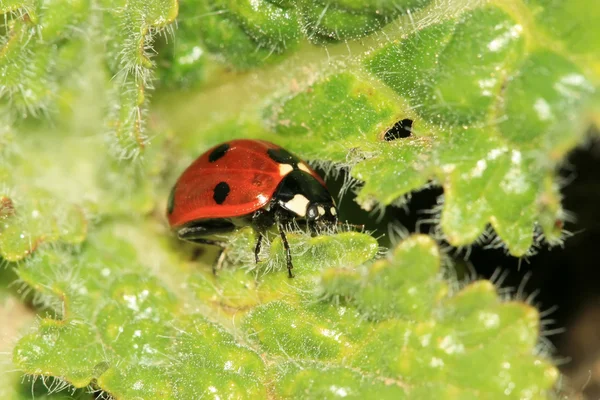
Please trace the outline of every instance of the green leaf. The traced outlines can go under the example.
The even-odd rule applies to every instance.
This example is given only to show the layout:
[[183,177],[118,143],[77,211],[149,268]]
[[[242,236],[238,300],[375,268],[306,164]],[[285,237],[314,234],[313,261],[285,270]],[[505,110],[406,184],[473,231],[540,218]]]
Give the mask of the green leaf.
[[[81,208],[71,205],[66,205],[53,198],[48,192],[41,190],[30,192],[31,197],[39,199],[27,205],[29,211],[27,214],[15,213],[12,200],[4,195],[4,210],[5,216],[0,218],[4,220],[3,228],[0,232],[0,254],[6,261],[18,261],[30,254],[42,242],[50,243],[57,242],[76,244],[83,242],[86,236],[87,224]],[[55,208],[62,208],[61,213],[56,213]]]
[[[265,111],[265,119],[273,131],[291,142],[302,143],[306,149],[304,153],[311,159],[329,159],[339,162],[345,162],[350,149],[364,143],[364,138],[356,134],[360,132],[368,133],[382,131],[397,119],[399,111],[393,99],[385,94],[374,91],[371,85],[362,82],[350,74],[337,74],[326,78],[305,91],[277,102]],[[348,109],[359,111],[352,114],[345,114]]]
[[[194,42],[199,31],[202,37],[202,45],[196,42],[196,46],[202,46],[211,53],[215,59],[230,64],[240,71],[279,61],[285,53],[290,53],[299,48],[302,42],[307,40],[316,43],[327,43],[360,38],[381,28],[401,15],[407,15],[428,5],[432,0],[377,0],[365,2],[359,2],[352,0],[317,1],[259,0],[236,0],[200,1],[182,0],[181,5],[182,12],[180,37],[185,42]],[[178,59],[186,56],[187,48],[175,46],[174,52],[167,55],[165,64],[176,69],[176,74],[184,73],[185,66],[178,63]],[[201,80],[196,77],[192,82]]]
[[63,87],[69,86],[72,75],[86,76],[83,54],[101,52],[93,62],[96,69],[100,63],[107,63],[113,81],[105,84],[113,88],[109,97],[110,109],[105,122],[110,131],[115,153],[121,157],[131,157],[137,155],[147,144],[147,139],[144,115],[147,111],[146,92],[150,89],[154,64],[148,51],[156,34],[166,28],[177,17],[178,3],[173,0],[135,1],[131,2],[105,1],[94,8],[85,0],[47,0],[39,4],[26,1],[13,1],[0,4],[0,15],[5,16],[0,39],[0,75],[5,79],[0,89],[0,105],[8,104],[17,117],[55,114],[60,101],[64,99]]
[[[496,6],[486,6],[462,14],[459,18],[432,25],[373,51],[363,60],[365,70],[353,68],[323,78],[272,103],[263,115],[266,125],[280,137],[279,141],[311,159],[334,161],[350,166],[352,178],[365,183],[359,188],[357,200],[366,210],[401,202],[403,197],[435,180],[444,186],[445,202],[440,221],[445,238],[455,246],[469,245],[483,235],[488,223],[514,256],[526,255],[534,242],[534,227],[540,223],[547,241],[552,245],[560,242],[560,232],[555,232],[564,216],[559,204],[556,186],[551,184],[556,166],[563,156],[579,142],[589,122],[588,116],[596,101],[596,90],[591,80],[578,65],[550,49],[527,49],[525,45],[526,32],[517,17]],[[406,119],[412,120],[412,137],[389,142],[384,140],[384,134],[394,123]]]
[[[288,280],[284,247],[276,231],[269,232],[256,264],[254,258],[256,235],[249,227],[227,235],[226,268],[212,273],[217,254],[209,248],[182,243],[170,234],[164,214],[171,185],[189,162],[210,146],[231,138],[248,137],[274,141],[334,174],[343,168],[359,205],[370,211],[401,204],[414,192],[431,185],[441,185],[445,195],[436,217],[443,237],[456,246],[470,246],[494,229],[493,244],[506,246],[514,256],[528,255],[541,236],[551,244],[560,243],[564,216],[555,171],[567,152],[582,142],[590,121],[599,120],[597,15],[590,0],[525,0],[432,2],[428,0],[226,1],[171,1],[10,1],[0,4],[0,224],[0,265],[16,270],[17,282],[2,291],[1,299],[30,305],[41,316],[14,330],[1,353],[13,357],[0,363],[0,398],[91,398],[96,390],[116,398],[340,398],[551,398],[559,374],[540,344],[540,314],[526,303],[499,297],[490,281],[478,281],[465,285],[447,277],[445,257],[431,237],[412,235],[387,252],[372,234],[352,227],[334,229],[314,237],[300,229],[288,233],[296,278]],[[156,76],[160,80],[152,108],[148,96]],[[0,279],[6,287],[15,277]]]
[[[507,384],[517,393],[542,393],[553,385],[556,373],[553,367],[532,353],[537,340],[538,312],[522,303],[502,303],[490,283],[478,282],[451,296],[441,277],[439,251],[432,239],[417,235],[401,243],[389,260],[382,260],[349,276],[348,261],[333,264],[322,257],[321,269],[302,268],[304,263],[297,259],[296,278],[291,286],[286,274],[276,269],[256,281],[232,269],[220,271],[218,279],[210,276],[210,270],[198,271],[181,269],[178,264],[156,265],[154,271],[140,265],[135,252],[123,245],[140,240],[129,236],[114,241],[111,234],[118,226],[108,225],[89,239],[76,265],[64,263],[74,256],[66,253],[61,263],[43,256],[53,251],[41,249],[19,270],[20,277],[32,287],[44,280],[44,285],[64,301],[61,320],[43,319],[36,332],[22,338],[14,350],[14,362],[28,374],[60,376],[76,387],[85,387],[94,380],[99,388],[118,398],[131,398],[140,395],[165,398],[193,398],[209,391],[239,398],[262,398],[271,387],[283,397],[296,397],[307,390],[314,399],[333,385],[361,397],[373,390],[387,396],[410,396],[431,390],[429,383],[433,377],[440,393],[506,390]],[[335,239],[347,250],[344,234],[358,245],[365,235],[348,233],[317,238],[322,242]],[[231,298],[235,285],[257,295],[254,302]],[[166,244],[150,239],[157,260],[165,259]],[[357,265],[375,255],[376,246],[371,251],[348,255]],[[471,365],[486,359],[489,365],[473,377]],[[191,295],[188,289],[199,287],[198,281],[213,283]],[[232,336],[231,312],[241,330]],[[387,380],[398,381],[398,386],[382,385]],[[337,290],[342,285],[353,287],[350,291]],[[328,377],[324,382],[317,378],[317,372]],[[47,271],[43,277],[31,269]],[[305,242],[305,251],[314,248]],[[405,342],[392,339],[405,336]],[[502,365],[514,365],[509,371]]]
[[596,23],[600,18],[600,12],[597,7],[590,7],[588,2],[584,0],[567,1],[533,0],[527,0],[526,3],[538,27],[544,34],[549,36],[548,40],[558,39],[561,50],[569,52],[593,63],[591,67],[598,71],[598,53],[596,49],[600,48],[599,28]]
[[578,118],[581,110],[595,89],[574,64],[550,51],[540,51],[532,54],[522,63],[517,73],[512,76],[506,87],[503,111],[508,117],[499,126],[502,136],[517,146],[538,149],[541,145],[541,150],[551,154],[554,149],[560,150],[573,147],[574,138],[563,133],[572,126],[582,125]]

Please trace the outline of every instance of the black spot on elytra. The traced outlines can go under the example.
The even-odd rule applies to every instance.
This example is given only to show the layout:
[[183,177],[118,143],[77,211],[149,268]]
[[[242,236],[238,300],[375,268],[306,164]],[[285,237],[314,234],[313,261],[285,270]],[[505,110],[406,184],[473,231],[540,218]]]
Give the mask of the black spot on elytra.
[[214,201],[218,204],[222,204],[224,202],[228,195],[230,191],[230,189],[229,185],[225,182],[220,182],[215,186],[214,191],[213,197]]
[[280,148],[276,149],[267,149],[267,153],[271,159],[281,164],[289,164],[296,168],[297,168],[297,164],[300,160],[296,157],[284,149]]
[[174,186],[171,191],[168,198],[167,209],[167,211],[169,215],[173,213],[174,207],[175,206],[174,201],[175,192],[176,186]]
[[214,149],[209,155],[209,162],[214,162],[223,157],[229,149],[230,147],[231,146],[227,143],[223,143]]
[[409,119],[404,119],[397,122],[385,133],[384,138],[387,141],[392,141],[397,139],[410,137],[412,130],[413,120]]

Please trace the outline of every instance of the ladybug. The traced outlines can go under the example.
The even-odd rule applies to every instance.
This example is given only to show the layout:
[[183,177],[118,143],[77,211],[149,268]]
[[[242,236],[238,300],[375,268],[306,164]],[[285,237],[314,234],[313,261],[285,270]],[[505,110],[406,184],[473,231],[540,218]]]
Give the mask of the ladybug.
[[313,234],[326,227],[337,224],[337,207],[322,178],[301,159],[277,145],[263,140],[238,139],[226,142],[213,147],[196,159],[182,174],[171,191],[167,206],[167,215],[170,226],[180,239],[191,242],[219,246],[221,250],[215,270],[220,268],[224,259],[226,243],[212,238],[215,234],[227,233],[243,226],[251,226],[258,234],[255,250],[255,260],[258,264],[262,240],[267,230],[276,224],[286,252],[288,275],[292,278],[292,258],[284,227],[292,222],[306,225]]

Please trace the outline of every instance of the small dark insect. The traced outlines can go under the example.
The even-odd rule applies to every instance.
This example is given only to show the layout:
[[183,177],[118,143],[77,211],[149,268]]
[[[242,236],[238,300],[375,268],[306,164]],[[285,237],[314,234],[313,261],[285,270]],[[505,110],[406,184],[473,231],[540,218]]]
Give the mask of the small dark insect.
[[385,133],[384,138],[387,141],[391,141],[402,138],[406,138],[411,136],[412,130],[413,120],[409,119],[404,119],[397,122]]
[[283,227],[293,221],[306,225],[314,233],[325,227],[337,224],[337,207],[322,178],[304,162],[281,147],[265,141],[241,139],[221,144],[210,149],[193,162],[182,174],[173,188],[168,201],[167,212],[169,223],[180,239],[192,242],[220,246],[221,251],[215,270],[220,269],[225,257],[225,242],[214,239],[214,235],[232,231],[239,227],[251,225],[259,234],[255,249],[255,261],[259,263],[259,255],[264,234],[273,225],[277,226],[286,252],[288,273],[291,279],[293,266],[291,252]]

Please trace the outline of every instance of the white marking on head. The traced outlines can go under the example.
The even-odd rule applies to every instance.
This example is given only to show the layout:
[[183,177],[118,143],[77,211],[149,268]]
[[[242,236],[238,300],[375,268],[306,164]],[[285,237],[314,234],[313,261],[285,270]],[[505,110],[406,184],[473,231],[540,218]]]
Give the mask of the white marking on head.
[[309,205],[309,200],[304,196],[300,194],[296,194],[293,198],[284,204],[285,208],[293,212],[299,216],[303,217],[306,215],[307,207],[308,203]]
[[301,162],[299,163],[298,164],[298,168],[301,170],[310,174],[311,172],[309,168],[305,163]]
[[285,176],[292,171],[293,171],[293,166],[289,164],[279,164],[279,170],[280,174],[282,177]]
[[336,216],[337,212],[335,207],[331,207],[330,211],[331,215]]
[[325,212],[326,212],[324,208],[321,206],[319,206],[317,207],[319,215],[323,216],[324,214],[325,216]]

